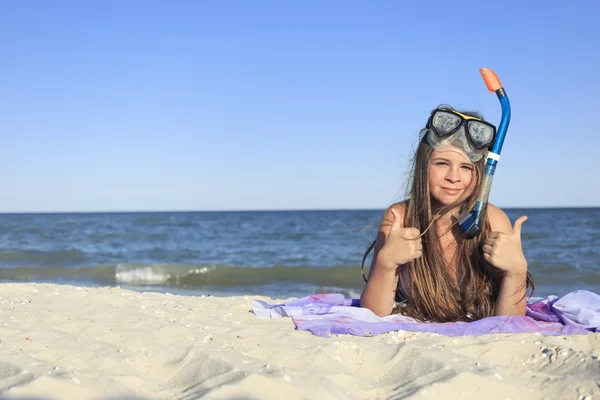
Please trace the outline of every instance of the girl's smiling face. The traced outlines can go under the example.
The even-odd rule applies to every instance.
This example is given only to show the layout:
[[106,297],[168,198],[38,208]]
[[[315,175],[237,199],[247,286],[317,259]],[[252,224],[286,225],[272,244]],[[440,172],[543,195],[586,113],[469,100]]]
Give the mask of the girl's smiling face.
[[443,206],[457,204],[464,200],[471,194],[474,175],[474,165],[464,153],[459,148],[445,145],[443,149],[434,150],[431,156],[428,172],[428,181],[430,194],[437,205]]

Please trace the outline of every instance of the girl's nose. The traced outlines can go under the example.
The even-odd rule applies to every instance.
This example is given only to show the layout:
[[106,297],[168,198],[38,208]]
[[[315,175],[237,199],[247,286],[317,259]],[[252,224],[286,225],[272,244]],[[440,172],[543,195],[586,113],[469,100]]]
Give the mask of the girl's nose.
[[460,179],[457,171],[453,168],[451,168],[446,177],[446,181],[447,180],[452,183],[455,183],[459,181]]

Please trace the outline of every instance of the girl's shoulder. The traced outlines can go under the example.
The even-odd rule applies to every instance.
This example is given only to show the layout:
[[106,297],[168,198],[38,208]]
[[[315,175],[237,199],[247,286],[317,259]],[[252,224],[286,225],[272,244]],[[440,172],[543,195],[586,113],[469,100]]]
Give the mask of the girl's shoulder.
[[390,211],[392,209],[399,212],[399,213],[404,214],[408,205],[408,200],[404,200],[393,204],[390,206],[386,212],[386,213]]
[[490,224],[491,230],[494,232],[503,232],[508,233],[512,231],[512,225],[508,217],[504,211],[490,203],[488,203],[487,212]]
[[393,204],[387,208],[383,216],[382,221],[382,225],[391,225],[394,219],[393,215],[391,211],[392,209],[397,212],[403,222],[408,203],[408,200],[404,200]]

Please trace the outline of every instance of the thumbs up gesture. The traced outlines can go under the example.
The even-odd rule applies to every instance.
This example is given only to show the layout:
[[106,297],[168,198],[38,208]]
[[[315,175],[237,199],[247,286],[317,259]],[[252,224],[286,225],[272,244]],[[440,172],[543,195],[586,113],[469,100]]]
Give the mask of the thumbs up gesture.
[[515,222],[511,232],[507,233],[501,232],[492,232],[485,241],[482,249],[484,259],[498,268],[503,270],[508,275],[522,275],[527,273],[527,262],[522,250],[521,237],[521,232],[522,224],[527,220],[527,216],[521,216]]
[[378,257],[384,259],[386,264],[394,268],[422,256],[422,242],[419,230],[415,228],[403,228],[401,218],[396,210],[390,209],[394,219],[384,245],[380,251]]

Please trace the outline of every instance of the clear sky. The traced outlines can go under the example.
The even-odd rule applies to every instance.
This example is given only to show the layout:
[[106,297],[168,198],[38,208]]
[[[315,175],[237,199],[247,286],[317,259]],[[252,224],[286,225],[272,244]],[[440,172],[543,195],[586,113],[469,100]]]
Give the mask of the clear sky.
[[594,1],[295,1],[28,1],[2,0],[0,10],[0,212],[45,211],[212,210],[382,208],[402,198],[408,160],[431,110],[442,103],[483,113],[495,125],[500,121],[500,107],[496,95],[487,91],[477,68],[492,67],[503,82],[512,104],[512,119],[492,188],[491,201],[501,207],[600,206],[600,100],[600,2]]

